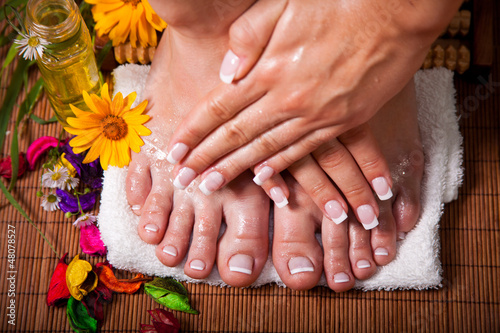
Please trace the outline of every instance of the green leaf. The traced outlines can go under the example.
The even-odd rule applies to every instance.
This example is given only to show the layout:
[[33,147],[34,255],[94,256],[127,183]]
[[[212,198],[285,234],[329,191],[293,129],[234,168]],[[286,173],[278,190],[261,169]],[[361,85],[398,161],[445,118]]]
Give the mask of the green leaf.
[[13,43],[9,49],[1,69],[0,74],[1,75],[6,67],[10,65],[15,58],[18,53],[18,51],[17,46],[19,45]]
[[112,48],[112,42],[111,40],[107,42],[97,55],[96,58],[97,68],[99,68],[100,69],[106,57]]
[[31,119],[39,124],[43,125],[52,123],[57,122],[57,120],[56,116],[52,116],[49,120],[45,120],[33,114],[31,114],[30,117]]
[[146,294],[150,295],[154,300],[170,309],[198,315],[199,312],[193,309],[189,303],[187,291],[182,284],[172,278],[161,278],[157,277],[152,281],[145,284],[144,287]]
[[97,331],[97,320],[93,318],[89,315],[87,310],[83,303],[79,301],[72,297],[69,298],[67,305],[67,316],[71,327],[75,332],[80,333],[93,333]]
[[[9,0],[11,1],[7,1],[5,5],[9,5],[16,8],[21,7],[21,12],[23,7],[25,7],[28,1],[29,0]],[[5,18],[4,12],[3,9],[0,12],[0,21],[4,20]]]

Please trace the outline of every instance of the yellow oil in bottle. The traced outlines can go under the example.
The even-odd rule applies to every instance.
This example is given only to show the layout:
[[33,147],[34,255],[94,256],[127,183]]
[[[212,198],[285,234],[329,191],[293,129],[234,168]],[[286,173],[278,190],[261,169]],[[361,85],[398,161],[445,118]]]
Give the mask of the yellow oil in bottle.
[[36,30],[38,35],[50,42],[45,51],[43,57],[37,59],[38,66],[44,79],[45,87],[57,118],[63,126],[67,125],[66,118],[74,116],[69,105],[71,104],[83,110],[89,110],[83,101],[82,91],[86,91],[90,94],[99,92],[101,86],[95,58],[92,47],[90,35],[73,0],[31,0],[28,4],[28,28]]

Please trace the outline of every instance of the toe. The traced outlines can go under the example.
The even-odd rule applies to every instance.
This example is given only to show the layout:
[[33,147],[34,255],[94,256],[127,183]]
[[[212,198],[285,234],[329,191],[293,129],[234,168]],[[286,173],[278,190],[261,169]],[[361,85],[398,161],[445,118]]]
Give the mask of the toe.
[[396,224],[398,232],[403,234],[409,232],[416,224],[420,215],[421,208],[420,197],[421,192],[420,177],[414,177],[406,180],[404,188],[398,189],[398,193],[396,199],[393,204],[393,214]]
[[349,225],[349,257],[353,274],[358,279],[363,280],[372,276],[376,271],[376,264],[373,258],[371,243],[371,231],[364,229],[355,219],[351,219]]
[[225,231],[219,242],[217,260],[219,272],[223,281],[232,286],[239,287],[247,286],[254,282],[260,274],[268,258],[269,234],[269,208],[270,202],[266,194],[258,187],[247,181],[246,186],[235,190],[232,195],[227,197],[224,201],[224,216],[227,226]]
[[126,180],[126,193],[128,202],[132,210],[135,214],[140,215],[141,210],[145,203],[147,197],[151,190],[151,175],[148,162],[144,155],[134,154],[133,159],[128,168]]
[[373,257],[377,265],[386,265],[394,259],[396,254],[396,240],[397,236],[396,231],[396,225],[394,217],[392,213],[391,204],[390,202],[381,202],[380,205],[379,226],[371,230],[371,245],[373,253]]
[[147,197],[146,201],[141,211],[141,215],[138,227],[138,234],[142,240],[149,244],[158,244],[163,239],[170,213],[172,204],[172,193],[167,187],[159,186],[153,186],[152,190]]

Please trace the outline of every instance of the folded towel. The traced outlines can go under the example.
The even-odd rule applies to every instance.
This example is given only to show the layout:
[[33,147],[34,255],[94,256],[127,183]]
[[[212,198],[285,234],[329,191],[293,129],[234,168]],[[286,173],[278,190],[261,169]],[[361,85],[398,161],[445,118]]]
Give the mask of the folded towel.
[[[439,246],[438,223],[443,211],[444,204],[456,198],[462,179],[462,138],[458,129],[458,120],[455,109],[455,90],[453,84],[453,73],[445,69],[432,69],[418,72],[415,77],[418,106],[418,117],[425,154],[425,169],[422,185],[422,207],[421,216],[416,226],[398,246],[398,252],[394,261],[383,267],[379,267],[377,273],[371,279],[356,282],[356,288],[367,290],[420,289],[439,287],[441,280],[441,264],[439,258]],[[158,276],[170,276],[182,281],[207,283],[213,285],[225,285],[215,268],[207,279],[195,280],[185,275],[183,271],[184,262],[173,268],[164,266],[155,256],[155,245],[148,245],[140,239],[137,233],[138,217],[133,214],[126,200],[125,183],[127,169],[111,167],[105,172],[98,220],[102,238],[108,249],[107,259],[116,268]],[[140,101],[149,66],[125,65],[114,70],[115,86],[115,93],[119,91],[126,95],[134,91],[139,94],[136,102]],[[283,286],[269,256],[268,260],[259,278],[252,286],[256,287],[264,284],[273,283]],[[319,284],[326,286],[326,281],[323,276]],[[272,240],[272,225],[269,232]]]

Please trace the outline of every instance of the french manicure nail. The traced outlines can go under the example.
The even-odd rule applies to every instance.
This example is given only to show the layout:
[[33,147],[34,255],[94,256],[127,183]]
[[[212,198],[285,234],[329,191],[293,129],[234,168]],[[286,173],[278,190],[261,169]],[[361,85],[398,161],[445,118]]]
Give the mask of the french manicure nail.
[[376,250],[375,248],[374,254],[380,256],[388,256],[389,254],[387,249],[383,248],[377,248]]
[[176,164],[186,155],[189,150],[188,146],[182,143],[176,143],[168,154],[167,157],[167,161],[172,164]]
[[220,70],[220,78],[224,83],[229,84],[232,82],[236,74],[236,72],[239,66],[240,60],[238,56],[234,54],[230,49],[226,54],[223,60]]
[[176,248],[174,246],[168,245],[164,247],[163,247],[162,251],[167,254],[172,255],[170,256],[176,257],[178,253]]
[[144,226],[144,229],[149,232],[156,232],[154,233],[158,232],[159,228],[159,227],[153,224],[148,224]]
[[373,209],[370,205],[366,204],[358,207],[357,210],[358,217],[363,226],[366,230],[369,230],[375,228],[379,223],[377,218]]
[[263,183],[274,175],[275,173],[274,169],[268,166],[264,166],[256,175],[253,179],[254,183],[258,185],[258,186],[262,186]]
[[345,273],[341,272],[341,273],[334,274],[334,282],[337,283],[342,283],[349,282],[350,278],[348,277],[350,276]]
[[338,225],[339,224],[343,222],[347,217],[347,215],[342,206],[339,202],[335,200],[331,200],[325,204],[325,210],[334,223]]
[[199,186],[199,188],[202,192],[203,193],[208,196],[218,189],[223,185],[225,180],[222,174],[216,171],[213,171],[203,180]]
[[292,275],[303,272],[312,272],[314,271],[314,267],[310,260],[308,258],[304,257],[294,257],[289,260],[288,264],[289,270]]
[[275,205],[279,208],[281,208],[287,205],[288,203],[288,201],[283,191],[280,187],[276,186],[271,189],[270,192],[271,199],[274,201]]
[[367,260],[359,260],[358,262],[357,260],[356,266],[361,269],[366,268],[367,268],[371,267],[371,263]]
[[383,200],[387,200],[393,196],[393,194],[386,179],[383,177],[379,177],[372,180],[372,185],[380,200],[385,201]]
[[253,268],[254,259],[251,256],[242,254],[236,254],[230,258],[229,263],[228,261],[229,270],[234,272],[238,272],[250,275],[252,274]]
[[180,189],[184,189],[195,179],[197,175],[195,171],[190,168],[186,167],[183,167],[179,172],[174,181],[174,185],[175,187]]
[[197,260],[193,260],[190,264],[190,267],[195,270],[200,271],[204,270],[206,266],[204,262],[196,259]]

